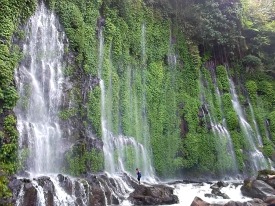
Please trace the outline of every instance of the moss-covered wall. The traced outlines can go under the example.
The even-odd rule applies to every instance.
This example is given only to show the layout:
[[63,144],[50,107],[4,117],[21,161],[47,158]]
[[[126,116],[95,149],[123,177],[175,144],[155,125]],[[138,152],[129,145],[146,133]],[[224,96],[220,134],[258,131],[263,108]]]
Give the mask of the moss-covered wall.
[[20,61],[21,55],[19,51],[19,47],[13,44],[13,40],[22,38],[23,33],[19,28],[19,24],[24,23],[34,11],[36,7],[36,2],[31,0],[26,1],[26,0],[15,1],[11,0],[2,0],[1,5],[0,12],[2,16],[0,20],[0,160],[0,199],[7,197],[11,195],[6,185],[7,181],[6,175],[12,175],[17,169],[19,165],[17,156],[18,140],[18,133],[16,129],[16,118],[14,115],[12,110],[16,103],[18,97],[14,83],[14,71]]
[[[216,59],[206,52],[200,52],[195,41],[186,37],[185,33],[173,18],[169,18],[166,12],[149,7],[141,0],[110,1],[106,0],[46,0],[47,4],[59,17],[69,41],[69,51],[66,52],[72,56],[64,74],[74,83],[74,88],[70,92],[70,96],[74,103],[70,108],[65,108],[60,113],[60,117],[65,121],[75,118],[79,125],[83,125],[82,132],[90,130],[99,141],[102,137],[101,124],[101,93],[98,80],[99,55],[98,42],[99,29],[103,29],[104,43],[104,52],[102,70],[102,77],[105,81],[108,115],[111,130],[115,134],[122,134],[135,137],[138,141],[151,147],[151,156],[157,175],[164,177],[189,174],[194,176],[204,174],[219,174],[223,172],[230,172],[233,166],[232,160],[226,157],[224,150],[227,144],[224,140],[218,140],[209,126],[210,118],[199,114],[202,108],[200,78],[203,77],[207,90],[205,94],[212,115],[218,123],[222,123],[225,119],[232,141],[239,171],[245,173],[246,156],[244,151],[248,148],[240,128],[237,115],[232,106],[228,75],[224,66],[218,66],[217,62],[231,64],[226,68],[235,81],[240,100],[250,124],[254,127],[247,102],[251,102],[264,146],[260,148],[267,157],[271,157],[274,152],[275,134],[274,83],[273,78],[259,70],[251,75],[239,62],[237,57],[234,64],[223,59]],[[20,52],[16,45],[12,43],[12,37],[20,38],[23,34],[18,28],[18,23],[22,23],[35,11],[36,1],[4,1],[0,8],[5,17],[0,20],[0,61],[0,94],[1,124],[0,131],[1,145],[0,156],[2,160],[0,165],[4,173],[10,174],[15,172],[18,165],[17,160],[17,141],[18,135],[15,129],[16,120],[13,115],[12,110],[17,100],[17,96],[13,81],[13,72],[20,59]],[[89,171],[95,172],[103,170],[103,152],[87,145],[85,134],[80,133],[74,140],[79,142],[67,155],[67,163],[65,171],[74,175],[79,175]],[[177,59],[177,65],[171,65],[168,60],[168,54],[172,49]],[[213,69],[217,80],[205,65],[210,59],[215,61]],[[85,83],[89,78],[96,82],[88,92]],[[7,188],[2,184],[7,180],[2,178],[0,184],[0,189],[7,192]],[[129,160],[126,167],[131,171],[135,165]],[[214,91],[218,88],[221,93],[221,102]],[[129,156],[133,155],[133,150],[130,146],[126,151]],[[23,22],[18,21],[23,18]]]

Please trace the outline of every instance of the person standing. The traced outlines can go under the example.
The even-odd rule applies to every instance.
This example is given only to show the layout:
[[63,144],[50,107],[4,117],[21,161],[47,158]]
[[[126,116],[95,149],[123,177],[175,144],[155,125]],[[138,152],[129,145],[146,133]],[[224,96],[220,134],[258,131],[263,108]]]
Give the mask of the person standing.
[[139,183],[140,186],[141,173],[137,167],[136,169],[137,179]]

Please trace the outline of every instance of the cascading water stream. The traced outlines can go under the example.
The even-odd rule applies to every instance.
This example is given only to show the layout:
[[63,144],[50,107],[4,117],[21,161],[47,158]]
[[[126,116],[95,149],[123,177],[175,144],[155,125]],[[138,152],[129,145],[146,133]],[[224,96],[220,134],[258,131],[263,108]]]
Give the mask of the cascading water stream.
[[250,102],[249,101],[249,106],[252,118],[253,124],[254,122],[254,126],[256,133],[256,137],[258,142],[257,143],[259,147],[262,147],[263,146],[262,139],[262,138],[259,131],[258,125],[256,121],[253,108]]
[[[150,181],[153,175],[153,171],[147,149],[148,138],[147,133],[148,127],[146,119],[143,119],[142,127],[144,127],[144,137],[143,141],[139,142],[136,138],[120,134],[116,135],[112,132],[112,117],[111,119],[112,111],[112,100],[111,102],[112,91],[106,91],[105,84],[102,73],[103,69],[104,55],[104,45],[103,28],[100,28],[99,33],[99,56],[98,71],[98,75],[100,79],[101,97],[101,115],[102,137],[104,143],[103,147],[105,166],[105,171],[111,174],[127,171],[127,167],[126,166],[128,158],[132,158],[128,162],[131,161],[137,165],[134,167],[138,167],[142,170],[143,179]],[[136,102],[137,95],[132,91],[130,86],[128,86],[129,90],[128,92],[130,95],[130,102]],[[139,115],[137,111],[138,110],[137,105],[133,104],[129,110],[133,113],[133,116]],[[129,157],[127,155],[127,148],[132,147],[133,152],[133,156]],[[108,89],[111,90],[111,79],[109,82]],[[132,171],[127,172],[133,173],[136,169],[132,167]],[[132,73],[129,66],[128,71],[129,75]],[[143,111],[140,115],[145,114]]]
[[19,143],[20,150],[27,150],[29,154],[28,163],[28,170],[33,174],[55,172],[60,171],[60,163],[61,159],[57,158],[61,156],[61,139],[62,133],[60,129],[59,122],[58,111],[62,103],[62,85],[64,81],[62,70],[63,65],[62,61],[64,52],[64,46],[65,34],[60,31],[60,26],[54,14],[49,12],[42,2],[36,12],[31,18],[27,26],[27,35],[26,42],[23,47],[23,51],[25,59],[20,65],[15,74],[16,83],[20,97],[15,109],[15,113],[17,117],[17,126],[20,134]]
[[[207,82],[200,70],[200,83],[201,101],[203,105],[202,108],[203,115],[207,123],[207,117],[208,117],[210,125],[205,124],[208,128],[210,126],[212,131],[216,138],[216,149],[218,154],[217,157],[217,164],[221,165],[222,171],[219,172],[225,175],[236,176],[238,173],[238,168],[236,158],[232,141],[230,134],[227,128],[225,120],[219,122],[218,119],[212,111],[215,110],[213,101],[217,101],[220,113],[224,116],[222,109],[222,104],[220,92],[216,84],[216,79],[215,75],[213,84],[215,91],[215,99],[207,98],[207,97],[211,96],[211,90],[209,85],[213,82]],[[230,162],[230,169],[228,163],[225,166],[225,158],[228,158],[228,162]]]
[[249,160],[252,165],[252,169],[255,173],[256,172],[262,169],[268,168],[268,164],[265,158],[261,152],[257,149],[255,142],[254,142],[256,138],[254,138],[255,134],[254,130],[252,128],[246,119],[242,108],[239,102],[238,98],[233,81],[229,78],[231,97],[232,95],[232,101],[233,107],[238,116],[243,135],[246,139],[249,149],[248,147]]
[[[17,117],[17,126],[19,133],[19,154],[28,154],[24,169],[30,173],[30,178],[27,189],[23,184],[17,198],[16,204],[17,206],[29,204],[41,206],[49,205],[48,201],[52,201],[51,205],[74,205],[77,194],[68,194],[57,179],[53,173],[61,172],[62,163],[64,155],[64,143],[62,140],[62,132],[59,123],[59,110],[63,102],[63,85],[64,81],[62,68],[64,68],[65,63],[63,63],[65,42],[66,38],[64,33],[54,13],[49,11],[42,1],[38,6],[36,12],[30,19],[26,27],[26,39],[23,48],[24,58],[19,67],[15,73],[15,79],[19,95],[19,99],[14,111]],[[51,200],[45,190],[45,184],[53,196]],[[80,191],[83,186],[81,182],[74,181],[72,185],[76,184],[80,185]],[[32,188],[32,198],[28,198],[29,193],[28,188]]]
[[149,128],[147,117],[146,100],[146,86],[145,88],[146,82],[146,71],[145,73],[146,67],[146,58],[147,60],[146,53],[146,28],[145,23],[142,24],[141,33],[141,51],[142,51],[141,55],[142,63],[142,107],[141,111],[142,121],[142,126],[141,124],[142,129],[143,143],[145,147],[144,150],[145,151],[147,155],[143,155],[143,160],[144,164],[143,169],[145,176],[152,177],[153,177],[154,173],[154,172],[149,155],[150,152],[147,151],[149,147],[150,143],[150,139]]

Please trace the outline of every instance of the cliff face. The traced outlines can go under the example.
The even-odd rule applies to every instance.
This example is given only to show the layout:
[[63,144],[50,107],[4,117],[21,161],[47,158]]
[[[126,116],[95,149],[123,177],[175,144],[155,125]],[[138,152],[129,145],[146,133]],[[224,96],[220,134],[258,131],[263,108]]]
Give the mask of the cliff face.
[[[174,177],[178,175],[231,175],[253,173],[259,169],[271,166],[267,158],[272,158],[274,151],[275,120],[274,109],[274,83],[272,75],[272,56],[269,51],[273,44],[273,27],[261,27],[261,31],[256,35],[252,31],[256,25],[248,27],[242,21],[248,21],[251,16],[241,14],[242,9],[252,9],[244,2],[219,2],[191,3],[187,1],[162,2],[154,1],[56,1],[50,0],[46,2],[48,8],[55,12],[66,35],[69,47],[65,49],[64,59],[66,63],[63,73],[66,80],[63,86],[63,102],[59,109],[58,116],[64,141],[70,145],[64,153],[63,170],[70,174],[79,175],[89,172],[96,172],[104,170],[104,143],[109,142],[106,138],[106,128],[111,136],[131,139],[133,143],[118,143],[126,145],[121,152],[117,145],[112,147],[114,165],[118,165],[121,157],[126,170],[131,171],[139,164],[144,166],[152,163],[157,175],[163,177]],[[27,158],[27,154],[22,162],[17,161],[18,134],[16,130],[16,119],[12,111],[18,99],[17,92],[14,83],[14,69],[18,68],[18,62],[23,60],[19,42],[24,40],[24,30],[17,25],[27,23],[18,21],[22,15],[26,20],[34,13],[37,3],[29,1],[22,1],[19,6],[10,0],[4,4],[6,16],[1,24],[1,40],[0,105],[2,110],[0,122],[1,152],[3,173],[12,175]],[[152,162],[147,162],[140,157],[139,163],[135,157],[136,149],[140,143],[148,153]],[[246,41],[246,34],[252,34],[256,37],[269,39],[270,45],[258,45],[261,41]],[[253,49],[257,44],[264,52],[260,54]],[[2,185],[7,181],[3,178],[1,188],[6,189]]]

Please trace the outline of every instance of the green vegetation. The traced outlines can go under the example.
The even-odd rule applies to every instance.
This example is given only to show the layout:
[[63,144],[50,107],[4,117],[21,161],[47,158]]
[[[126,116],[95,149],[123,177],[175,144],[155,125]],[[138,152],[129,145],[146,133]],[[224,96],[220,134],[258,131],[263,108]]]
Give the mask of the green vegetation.
[[7,176],[15,173],[18,166],[17,150],[18,144],[18,134],[16,128],[16,120],[13,114],[12,110],[14,107],[18,98],[14,84],[14,71],[21,57],[18,47],[13,44],[12,37],[20,38],[22,33],[18,27],[19,23],[24,23],[34,11],[36,7],[36,2],[32,0],[26,1],[22,0],[18,1],[12,0],[3,0],[1,4],[0,12],[2,16],[0,22],[0,157],[1,161],[0,166],[0,198],[5,198],[11,196],[11,194],[7,186],[8,181]]
[[67,153],[66,158],[67,164],[67,168],[64,169],[64,172],[68,173],[72,175],[77,176],[90,172],[96,172],[103,171],[104,167],[103,152],[97,149],[88,149],[86,145],[84,143],[80,143],[82,144],[75,145],[72,150]]
[[[64,171],[76,176],[89,172],[98,172],[104,169],[103,152],[96,148],[90,148],[81,132],[91,129],[98,141],[102,138],[101,117],[101,92],[99,82],[99,70],[105,85],[106,117],[108,129],[117,134],[134,137],[138,142],[151,148],[151,157],[157,174],[161,177],[173,177],[179,174],[207,174],[216,175],[232,171],[234,163],[227,150],[229,142],[224,136],[220,136],[213,132],[212,122],[226,125],[232,141],[239,171],[246,172],[247,153],[252,147],[247,143],[236,113],[232,105],[228,76],[234,80],[241,105],[244,109],[247,119],[254,130],[258,129],[264,145],[255,145],[268,157],[274,156],[275,132],[275,120],[274,45],[275,41],[274,4],[270,1],[265,4],[248,0],[227,2],[219,0],[196,2],[177,0],[122,0],[46,0],[47,4],[58,16],[69,41],[69,47],[66,52],[70,57],[70,65],[66,66],[64,73],[74,86],[68,93],[70,104],[69,108],[62,108],[59,114],[60,119],[65,122],[72,119],[83,127],[79,135],[72,138],[79,143],[67,153]],[[22,159],[18,162],[17,154],[18,138],[15,119],[12,111],[18,98],[14,84],[13,72],[21,58],[20,48],[12,42],[12,38],[19,39],[24,36],[18,25],[26,20],[35,10],[36,0],[4,0],[1,4],[0,10],[4,17],[0,21],[0,155],[0,167],[0,198],[9,196],[6,176],[15,173],[17,167],[23,167],[28,151],[23,151]],[[130,170],[135,167],[133,147],[129,146],[123,151],[127,154],[126,167]],[[99,43],[98,39],[100,28],[104,35],[103,62],[99,62]],[[28,105],[29,88],[25,88],[24,106]],[[170,55],[176,56],[176,64],[170,61]],[[92,86],[86,84],[94,81]],[[257,123],[256,127],[253,122],[253,118]],[[262,8],[261,12],[256,8]]]

